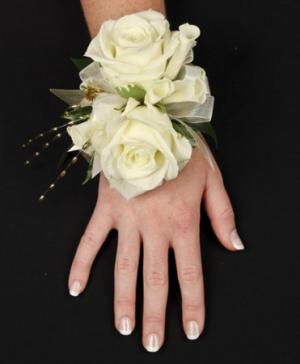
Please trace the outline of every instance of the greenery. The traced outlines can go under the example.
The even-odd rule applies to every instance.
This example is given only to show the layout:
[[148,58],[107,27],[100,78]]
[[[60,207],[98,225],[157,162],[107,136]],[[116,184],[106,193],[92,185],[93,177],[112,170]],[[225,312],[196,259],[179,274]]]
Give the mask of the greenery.
[[83,57],[79,58],[71,58],[72,63],[74,64],[78,71],[80,71],[86,67],[93,62],[93,60],[87,57]]
[[195,145],[195,140],[193,136],[191,134],[186,128],[184,125],[175,120],[172,120],[172,123],[173,127],[175,130],[177,132],[188,139],[192,145]]
[[196,131],[199,131],[211,137],[213,140],[216,147],[217,149],[218,145],[217,136],[213,127],[211,123],[209,122],[205,122],[203,123],[193,124],[192,128]]
[[82,120],[83,121],[88,119],[92,111],[92,106],[88,106],[80,107],[82,106],[77,106],[75,107],[71,107],[66,110],[63,114],[62,117],[69,120],[74,121]]
[[158,109],[160,112],[165,113],[167,112],[166,107],[165,105],[161,103],[158,103],[154,105],[158,108]]
[[121,87],[117,87],[117,89],[116,89],[119,95],[125,98],[133,98],[142,103],[144,102],[144,100],[146,92],[144,89],[136,85],[132,84]]
[[[195,132],[200,132],[211,137],[213,140],[216,148],[218,148],[218,146],[217,137],[214,129],[210,122],[203,122],[205,123],[193,124],[194,125],[188,124]],[[189,140],[194,147],[195,142],[194,138],[184,125],[175,120],[172,120],[172,124],[174,129]]]
[[92,177],[92,171],[93,165],[94,155],[92,155],[89,160],[88,163],[87,171],[86,176],[83,182],[82,181],[82,185],[86,184]]

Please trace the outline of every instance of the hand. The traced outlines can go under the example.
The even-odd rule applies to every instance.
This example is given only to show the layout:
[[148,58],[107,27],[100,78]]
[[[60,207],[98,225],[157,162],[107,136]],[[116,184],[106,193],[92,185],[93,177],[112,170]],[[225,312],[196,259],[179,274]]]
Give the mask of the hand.
[[144,255],[143,260],[144,301],[143,320],[143,345],[149,351],[157,351],[164,342],[165,314],[168,290],[168,248],[174,249],[177,269],[182,298],[183,327],[188,338],[192,340],[198,338],[204,327],[205,306],[199,236],[200,212],[200,205],[202,198],[216,236],[228,250],[240,250],[244,248],[235,229],[234,215],[230,201],[223,184],[222,176],[214,160],[214,170],[209,164],[199,149],[195,148],[191,159],[176,179],[166,182],[159,187],[127,201],[119,192],[110,188],[107,180],[102,173],[100,180],[98,200],[95,209],[78,247],[71,269],[69,279],[70,294],[77,297],[86,287],[92,264],[109,231],[114,228],[118,230],[118,244],[115,268],[115,296],[114,301],[115,325],[121,334],[127,335],[131,333],[135,325],[136,284],[141,240],[143,244]]

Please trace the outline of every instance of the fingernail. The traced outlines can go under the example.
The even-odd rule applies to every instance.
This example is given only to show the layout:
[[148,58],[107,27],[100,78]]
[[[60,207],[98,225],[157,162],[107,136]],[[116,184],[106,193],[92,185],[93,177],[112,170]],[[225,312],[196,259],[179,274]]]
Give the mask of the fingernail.
[[235,229],[231,232],[230,237],[231,242],[235,249],[240,250],[244,250],[245,248],[238,234],[236,229]]
[[127,317],[123,317],[120,322],[119,331],[122,335],[126,335],[126,336],[131,334],[132,332],[132,327],[130,319]]
[[198,338],[200,336],[200,332],[198,323],[195,321],[189,321],[187,325],[187,330],[186,334],[188,339],[190,340],[194,340]]
[[74,297],[78,296],[80,293],[81,285],[79,281],[74,281],[71,286],[70,291],[69,289],[69,294]]
[[154,334],[150,334],[148,337],[147,341],[146,350],[149,352],[157,352],[159,349],[159,342],[158,335]]

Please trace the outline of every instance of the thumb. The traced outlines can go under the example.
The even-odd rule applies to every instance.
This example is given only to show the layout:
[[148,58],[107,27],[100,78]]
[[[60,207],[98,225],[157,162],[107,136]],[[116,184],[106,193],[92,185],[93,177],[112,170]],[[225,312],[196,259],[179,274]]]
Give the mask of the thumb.
[[225,248],[232,251],[239,250],[243,250],[244,246],[238,234],[236,229],[234,212],[228,195],[226,191],[221,173],[217,167],[215,170],[210,170],[208,174],[203,197],[205,208],[213,229],[218,239]]

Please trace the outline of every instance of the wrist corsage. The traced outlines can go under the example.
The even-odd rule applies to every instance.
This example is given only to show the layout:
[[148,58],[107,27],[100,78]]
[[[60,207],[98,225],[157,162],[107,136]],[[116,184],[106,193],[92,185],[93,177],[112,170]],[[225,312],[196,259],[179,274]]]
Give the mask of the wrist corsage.
[[[56,183],[77,160],[82,155],[88,162],[86,181],[103,172],[111,187],[117,190],[127,199],[134,197],[157,187],[165,181],[175,179],[191,158],[193,148],[198,146],[209,159],[209,152],[201,133],[207,133],[216,138],[210,123],[212,115],[214,99],[211,95],[206,74],[203,68],[190,64],[193,60],[193,49],[200,34],[199,27],[187,23],[180,26],[178,31],[170,31],[169,24],[164,15],[151,9],[104,22],[95,38],[90,43],[82,59],[73,60],[79,71],[81,82],[79,90],[51,89],[51,92],[67,103],[68,107],[63,114],[64,123],[36,136],[23,145],[25,147],[48,135],[52,139],[43,144],[43,149],[47,149],[52,141],[58,139],[65,133],[71,137],[73,145],[69,150],[72,156],[56,179],[39,199],[44,199],[46,193],[55,187]],[[33,157],[38,157],[41,152],[36,152]],[[31,164],[29,159],[25,164]]]

